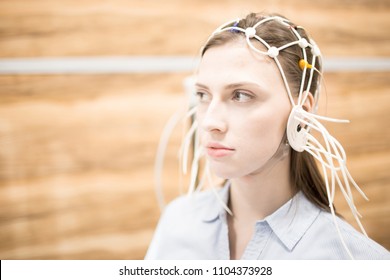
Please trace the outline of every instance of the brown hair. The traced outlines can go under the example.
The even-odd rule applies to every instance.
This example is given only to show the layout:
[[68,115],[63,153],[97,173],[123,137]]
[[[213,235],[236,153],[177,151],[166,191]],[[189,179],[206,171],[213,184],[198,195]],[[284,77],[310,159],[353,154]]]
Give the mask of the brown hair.
[[[313,203],[322,209],[330,211],[328,198],[326,192],[326,188],[324,180],[313,157],[306,152],[297,152],[291,148],[290,167],[290,174],[293,185],[296,189],[302,191],[307,198]],[[298,95],[302,76],[302,71],[298,63],[303,57],[302,48],[296,44],[280,51],[278,58],[281,64],[289,85],[291,93],[296,96]],[[271,46],[279,47],[297,40],[296,35],[287,27],[281,23],[275,20],[271,20],[259,25],[256,29],[256,34],[264,40]],[[202,57],[208,49],[231,42],[243,40],[244,36],[243,32],[236,32],[233,30],[218,33],[211,37],[201,51]],[[274,16],[285,17],[275,14],[266,15],[262,14],[251,13],[245,18],[240,20],[235,26],[245,29],[249,27],[253,27],[256,23],[269,16]],[[317,91],[319,76],[315,71],[310,88],[310,92],[314,95]],[[309,37],[304,29],[290,22],[291,28],[295,28],[298,33],[309,42]],[[310,71],[306,71],[304,88],[306,88],[309,79]],[[312,54],[310,50],[307,50],[307,61],[312,61]],[[316,68],[321,71],[320,61],[316,60]],[[233,22],[225,27],[233,26]]]

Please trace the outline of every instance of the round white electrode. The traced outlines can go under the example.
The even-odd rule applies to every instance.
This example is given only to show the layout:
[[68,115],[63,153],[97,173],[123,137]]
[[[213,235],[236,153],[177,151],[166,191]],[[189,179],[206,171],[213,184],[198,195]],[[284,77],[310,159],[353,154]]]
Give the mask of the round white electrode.
[[252,27],[248,27],[247,29],[246,27],[245,33],[247,37],[252,38],[256,35],[256,29]]
[[267,53],[269,57],[274,58],[277,56],[278,56],[279,52],[278,48],[277,48],[273,46],[274,47],[271,47],[269,48]]

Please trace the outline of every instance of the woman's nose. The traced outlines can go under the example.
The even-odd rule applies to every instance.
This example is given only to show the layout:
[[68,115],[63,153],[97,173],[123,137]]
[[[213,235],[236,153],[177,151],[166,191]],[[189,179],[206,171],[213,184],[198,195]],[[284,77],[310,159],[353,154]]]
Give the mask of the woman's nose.
[[225,110],[224,106],[221,102],[217,101],[212,101],[209,105],[201,123],[202,128],[206,131],[211,132],[221,133],[225,133],[227,129],[227,126]]

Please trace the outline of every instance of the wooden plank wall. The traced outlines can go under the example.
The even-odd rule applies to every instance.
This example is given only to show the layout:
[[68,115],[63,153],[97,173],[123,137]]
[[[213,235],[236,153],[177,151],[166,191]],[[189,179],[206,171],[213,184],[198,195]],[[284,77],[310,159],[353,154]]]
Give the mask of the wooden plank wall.
[[[167,119],[183,103],[182,81],[189,73],[165,73],[161,74],[73,75],[0,75],[0,259],[138,259],[143,258],[158,218],[159,212],[153,189],[153,162],[159,136]],[[277,11],[307,27],[322,49],[325,56],[366,57],[370,56],[389,57],[390,4],[386,1],[339,1],[335,0],[319,1],[300,0],[296,1],[254,1],[184,1],[174,0],[160,1],[35,0],[1,0],[0,5],[0,58],[27,57],[133,55],[196,55],[200,46],[217,25],[229,19],[244,15],[250,11]],[[390,250],[390,178],[389,85],[388,72],[355,72],[351,73],[327,73],[327,107],[320,108],[330,116],[351,119],[350,125],[329,125],[329,128],[344,145],[347,152],[351,172],[370,198],[368,203],[357,197],[357,205],[364,217],[363,222],[370,236]],[[164,175],[165,191],[169,199],[178,194],[175,163],[180,132],[174,132],[167,154],[167,165]],[[345,206],[338,196],[339,207],[348,220],[352,219]]]

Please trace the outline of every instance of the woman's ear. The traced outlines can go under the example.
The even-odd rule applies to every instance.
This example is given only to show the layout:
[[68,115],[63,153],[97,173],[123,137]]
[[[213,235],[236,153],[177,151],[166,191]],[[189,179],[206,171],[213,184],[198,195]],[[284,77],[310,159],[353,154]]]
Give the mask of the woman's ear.
[[314,97],[311,92],[309,92],[305,91],[303,94],[304,96],[308,95],[307,96],[304,103],[303,103],[302,107],[305,111],[310,112],[314,109],[315,103]]

